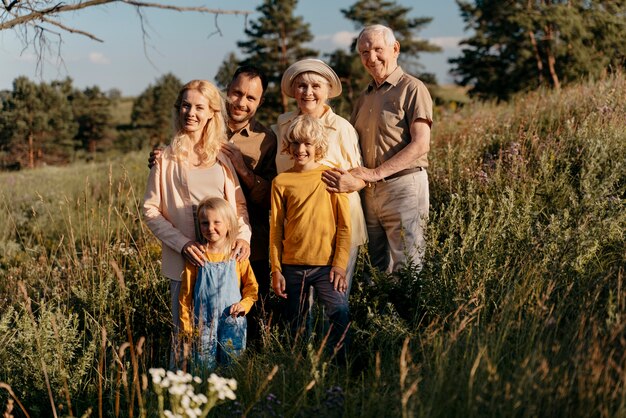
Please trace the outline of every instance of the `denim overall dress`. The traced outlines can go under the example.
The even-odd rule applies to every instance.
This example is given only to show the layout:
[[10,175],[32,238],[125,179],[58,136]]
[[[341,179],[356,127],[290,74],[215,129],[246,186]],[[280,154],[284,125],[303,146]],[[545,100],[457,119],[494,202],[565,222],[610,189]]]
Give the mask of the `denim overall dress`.
[[232,317],[229,313],[231,305],[240,301],[241,297],[236,270],[236,263],[234,258],[223,262],[207,262],[199,269],[194,291],[194,316],[196,328],[199,332],[199,345],[196,351],[199,362],[210,370],[214,369],[217,364],[227,365],[245,349],[247,324],[245,316]]

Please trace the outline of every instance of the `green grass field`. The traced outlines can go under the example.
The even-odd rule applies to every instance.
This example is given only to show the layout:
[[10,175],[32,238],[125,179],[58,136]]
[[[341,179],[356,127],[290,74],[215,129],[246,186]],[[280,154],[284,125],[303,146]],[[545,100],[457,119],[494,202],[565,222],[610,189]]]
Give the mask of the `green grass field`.
[[[501,105],[469,103],[458,109],[443,109],[436,114],[430,158],[431,214],[428,227],[428,246],[424,268],[418,273],[409,267],[397,278],[378,276],[366,287],[358,274],[351,296],[352,338],[347,366],[339,366],[322,356],[322,336],[293,344],[272,325],[261,350],[249,350],[232,368],[216,370],[219,375],[237,379],[236,401],[225,401],[210,411],[210,416],[289,417],[626,417],[626,293],[623,281],[626,264],[626,77],[620,75],[600,81],[582,84],[559,91],[538,91]],[[145,151],[105,162],[0,174],[0,411],[17,416],[157,416],[160,405],[174,407],[154,389],[148,369],[167,366],[170,319],[167,282],[160,276],[160,246],[142,222],[139,208],[148,172]],[[196,390],[207,392],[207,383],[200,383]]]

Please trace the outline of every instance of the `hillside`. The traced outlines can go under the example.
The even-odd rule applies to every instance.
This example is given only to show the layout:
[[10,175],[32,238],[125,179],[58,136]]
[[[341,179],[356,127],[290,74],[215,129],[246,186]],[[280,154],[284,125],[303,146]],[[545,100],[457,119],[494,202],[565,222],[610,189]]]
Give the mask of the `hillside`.
[[[408,267],[398,278],[378,277],[368,286],[358,274],[351,298],[352,338],[348,368],[327,362],[320,355],[322,338],[293,347],[274,326],[261,351],[249,350],[238,365],[216,372],[237,380],[237,400],[217,407],[216,416],[334,416],[357,417],[400,416],[439,417],[610,417],[626,415],[626,293],[623,282],[626,259],[626,77],[619,75],[557,91],[539,91],[517,97],[507,104],[469,103],[457,109],[441,109],[434,119],[429,171],[431,202],[426,260],[421,272]],[[146,377],[145,386],[133,382],[133,372],[147,376],[149,367],[166,367],[169,332],[168,283],[159,275],[159,245],[142,222],[139,207],[147,176],[146,151],[99,163],[0,174],[0,198],[3,204],[0,228],[0,381],[9,385],[31,416],[51,415],[50,396],[59,410],[72,406],[75,416],[102,408],[104,416],[155,411],[159,398]],[[8,391],[0,391],[0,410],[8,404]]]

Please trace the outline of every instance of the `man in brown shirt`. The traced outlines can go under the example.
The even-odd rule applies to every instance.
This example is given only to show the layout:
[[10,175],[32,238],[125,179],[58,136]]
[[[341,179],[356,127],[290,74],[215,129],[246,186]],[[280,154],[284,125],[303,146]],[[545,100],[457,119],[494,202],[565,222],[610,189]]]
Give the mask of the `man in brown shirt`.
[[253,66],[242,66],[237,69],[227,91],[228,101],[227,105],[229,137],[229,143],[223,145],[222,150],[230,159],[236,171],[246,198],[252,231],[250,260],[259,285],[261,294],[266,295],[269,290],[269,215],[271,182],[276,175],[275,161],[277,142],[274,132],[253,119],[258,107],[262,102],[267,83],[266,76]]
[[248,338],[253,341],[260,337],[260,329],[261,311],[268,308],[266,304],[270,290],[269,245],[269,217],[271,182],[277,173],[275,163],[277,148],[277,139],[272,130],[265,127],[254,119],[257,110],[263,101],[263,96],[268,84],[266,76],[254,66],[241,66],[235,72],[227,90],[227,103],[229,143],[223,145],[222,150],[230,159],[238,175],[247,203],[250,224],[252,229],[250,263],[259,285],[259,299],[253,308],[248,323]]
[[363,195],[363,204],[369,238],[368,248],[372,265],[383,271],[394,272],[409,261],[420,269],[425,245],[423,229],[429,211],[429,194],[427,173],[430,132],[432,121],[432,101],[428,90],[420,80],[404,72],[398,65],[400,45],[390,28],[380,25],[373,25],[363,29],[357,40],[357,47],[363,64],[373,80],[357,101],[350,120],[358,133],[364,162],[364,166],[352,170],[350,174],[367,182]]

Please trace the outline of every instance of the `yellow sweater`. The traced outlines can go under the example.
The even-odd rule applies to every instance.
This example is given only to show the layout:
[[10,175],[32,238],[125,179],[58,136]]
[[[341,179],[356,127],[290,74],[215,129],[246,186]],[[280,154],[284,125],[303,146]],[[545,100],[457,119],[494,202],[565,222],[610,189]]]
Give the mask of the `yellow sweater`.
[[[179,296],[181,330],[186,333],[191,333],[193,329],[193,316],[192,309],[193,293],[198,272],[196,267],[186,261]],[[244,309],[246,314],[250,311],[251,307],[258,298],[258,284],[248,259],[236,263],[236,272],[241,290],[242,296],[240,303]],[[228,256],[222,254],[206,252],[205,255],[209,262],[219,262],[226,261]]]
[[345,193],[329,193],[321,179],[322,172],[330,168],[323,165],[315,169],[303,172],[295,172],[290,169],[278,175],[273,181],[271,199],[270,236],[270,259],[272,272],[282,271],[281,264],[316,266],[326,266],[330,265],[347,269],[351,240],[351,227],[349,202]]

